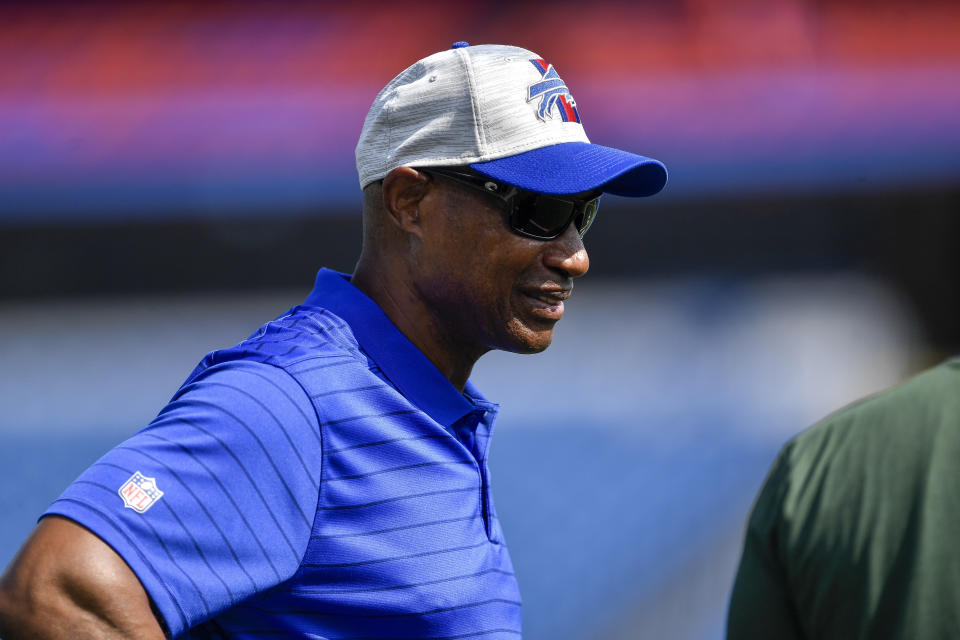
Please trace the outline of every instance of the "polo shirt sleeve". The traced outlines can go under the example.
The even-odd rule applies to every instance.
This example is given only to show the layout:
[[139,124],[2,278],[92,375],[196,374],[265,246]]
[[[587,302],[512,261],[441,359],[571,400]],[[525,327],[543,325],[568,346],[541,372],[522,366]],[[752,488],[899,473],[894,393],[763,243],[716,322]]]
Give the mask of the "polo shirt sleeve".
[[290,578],[299,566],[309,541],[318,497],[322,453],[317,415],[307,394],[287,372],[271,365],[235,360],[212,367],[186,384],[150,425],[103,456],[83,473],[43,515],[65,516],[91,530],[120,554],[138,577],[175,636],[233,606]]

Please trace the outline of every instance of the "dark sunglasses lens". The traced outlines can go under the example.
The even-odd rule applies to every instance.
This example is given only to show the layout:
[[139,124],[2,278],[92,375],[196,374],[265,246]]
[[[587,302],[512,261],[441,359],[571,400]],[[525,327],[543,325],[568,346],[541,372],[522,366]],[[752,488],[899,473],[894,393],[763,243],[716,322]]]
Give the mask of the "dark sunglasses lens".
[[582,238],[595,219],[599,203],[599,198],[575,203],[570,200],[526,192],[516,195],[512,225],[520,232],[537,238],[552,239],[562,234],[570,223],[571,217],[575,215],[576,228]]
[[598,210],[600,197],[598,197],[584,203],[583,212],[577,216],[575,223],[577,227],[580,237],[584,236],[594,221]]
[[565,229],[569,222],[574,211],[574,202],[529,192],[522,192],[516,196],[516,200],[514,208],[513,225],[518,231],[540,238],[551,238],[559,236]]

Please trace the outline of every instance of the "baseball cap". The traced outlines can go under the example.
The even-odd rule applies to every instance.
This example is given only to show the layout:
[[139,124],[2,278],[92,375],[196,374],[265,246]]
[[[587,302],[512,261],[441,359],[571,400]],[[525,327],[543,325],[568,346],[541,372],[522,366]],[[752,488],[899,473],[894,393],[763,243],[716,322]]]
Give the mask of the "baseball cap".
[[537,54],[520,47],[501,45],[477,45],[457,41],[451,49],[428,56],[405,69],[380,91],[368,112],[355,153],[361,189],[398,167],[467,166],[486,176],[530,191],[559,195],[597,190],[623,196],[650,196],[660,191],[667,182],[667,169],[658,160],[590,142],[581,123],[577,103],[554,67]]

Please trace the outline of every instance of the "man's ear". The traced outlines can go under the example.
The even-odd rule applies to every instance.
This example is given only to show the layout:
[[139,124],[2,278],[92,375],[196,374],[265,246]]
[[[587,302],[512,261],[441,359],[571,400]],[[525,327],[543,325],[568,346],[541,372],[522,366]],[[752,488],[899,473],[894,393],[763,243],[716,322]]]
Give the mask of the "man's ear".
[[419,210],[421,201],[427,193],[430,180],[428,176],[409,167],[398,167],[389,172],[383,179],[382,189],[383,207],[395,225],[404,231],[420,235],[420,219]]

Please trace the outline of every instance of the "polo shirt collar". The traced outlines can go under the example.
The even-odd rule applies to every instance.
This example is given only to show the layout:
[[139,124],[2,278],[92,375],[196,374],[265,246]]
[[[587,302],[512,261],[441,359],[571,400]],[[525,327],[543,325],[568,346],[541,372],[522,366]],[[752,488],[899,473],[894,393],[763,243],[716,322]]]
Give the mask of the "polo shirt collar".
[[495,409],[470,382],[466,383],[464,394],[460,393],[440,371],[392,322],[378,305],[350,282],[350,275],[323,268],[318,272],[314,289],[306,299],[305,305],[325,308],[345,320],[362,348],[377,364],[390,381],[394,383],[405,397],[439,423],[448,428],[464,416],[478,409]]

